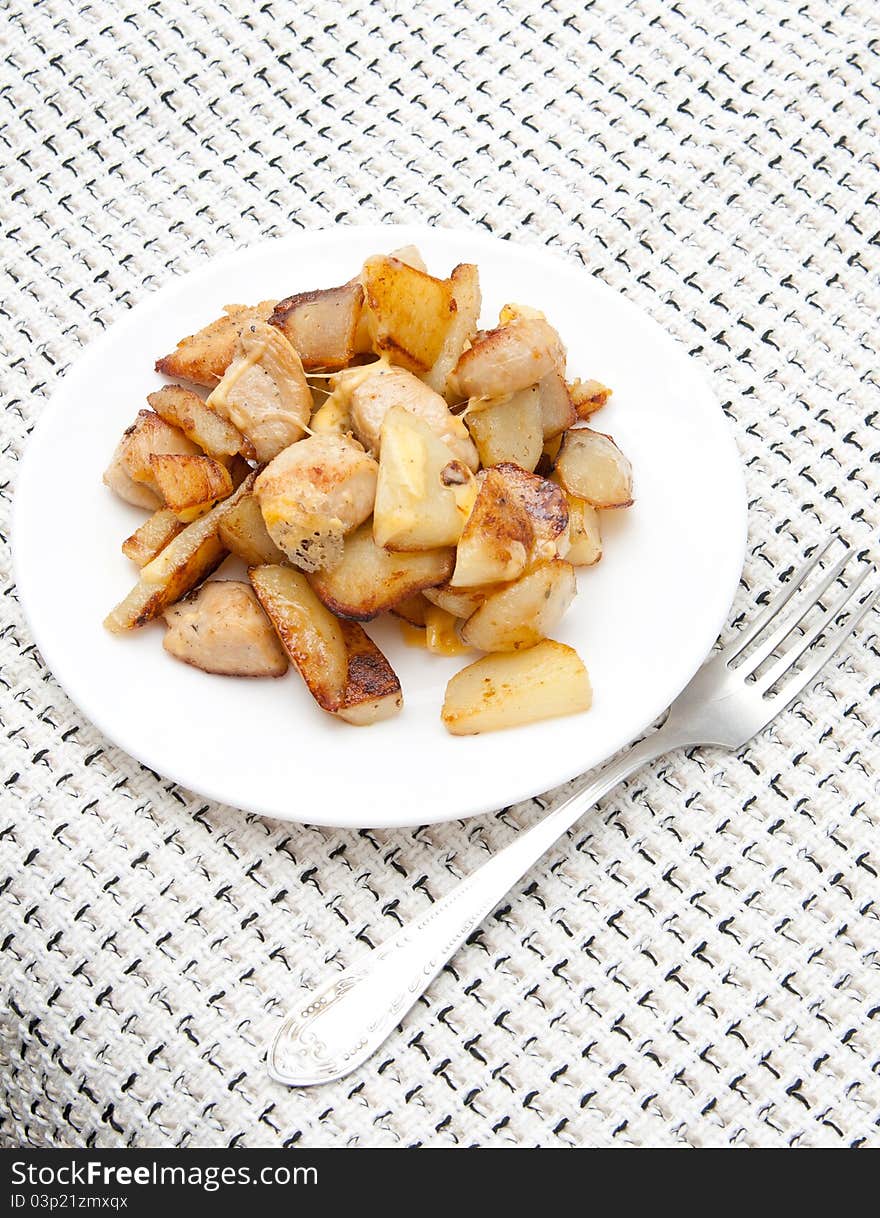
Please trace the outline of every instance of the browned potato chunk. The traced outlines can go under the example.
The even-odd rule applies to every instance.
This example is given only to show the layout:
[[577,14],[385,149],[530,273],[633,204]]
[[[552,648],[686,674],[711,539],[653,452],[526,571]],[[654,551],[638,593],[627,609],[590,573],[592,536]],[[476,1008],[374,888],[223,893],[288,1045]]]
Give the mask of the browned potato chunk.
[[592,695],[588,674],[580,658],[572,648],[551,640],[546,640],[531,648],[513,653],[486,656],[469,665],[454,676],[448,684],[442,712],[443,723],[453,735],[466,735],[503,729],[590,710]]
[[244,582],[223,580],[206,582],[198,590],[165,611],[164,616],[168,626],[163,646],[174,657],[206,672],[221,675],[251,677],[280,677],[288,668],[287,656],[250,585]]
[[218,536],[219,526],[225,514],[243,497],[251,491],[255,477],[252,473],[233,494],[208,513],[187,526],[174,538],[141,570],[140,579],[130,593],[113,609],[103,623],[112,633],[122,633],[146,624],[183,596],[215,570],[226,555],[226,550]]
[[389,612],[416,628],[425,628],[425,614],[429,603],[421,593],[417,593],[395,604]]
[[556,461],[556,472],[560,484],[565,490],[598,508],[615,508],[629,506],[633,501],[632,468],[629,461],[616,445],[610,436],[585,428],[576,428],[566,432]]
[[255,489],[265,524],[272,539],[294,564],[307,571],[333,568],[342,558],[344,536],[368,518],[372,510],[376,493],[378,465],[356,442],[338,434],[327,433],[313,435],[283,451],[259,474]]
[[374,509],[373,532],[377,545],[400,551],[430,550],[455,544],[469,515],[475,493],[475,484],[470,469],[454,457],[447,446],[426,423],[401,406],[394,406],[386,413],[382,427],[381,454]]
[[558,368],[554,368],[537,385],[544,442],[562,433],[576,422],[577,414],[565,380]]
[[489,469],[480,475],[480,488],[458,543],[455,568],[450,582],[454,588],[477,586],[516,579],[525,569],[533,541],[533,531],[529,517],[523,506],[511,495],[504,474],[496,469]]
[[467,426],[476,445],[481,464],[486,468],[504,462],[511,462],[529,471],[534,470],[543,450],[543,425],[538,388],[534,386],[519,391],[504,400],[485,402],[479,398],[465,416]]
[[305,292],[288,297],[279,303],[268,322],[280,329],[299,354],[305,369],[343,369],[355,355],[357,329],[363,305],[363,289],[359,282],[353,281],[339,287]]
[[248,444],[240,432],[227,420],[208,408],[203,400],[194,392],[177,385],[168,385],[148,396],[147,400],[155,412],[168,423],[180,429],[188,439],[192,441],[209,456],[228,464],[230,459],[245,449]]
[[449,378],[465,347],[476,336],[481,308],[481,294],[478,268],[472,264],[460,264],[454,268],[448,281],[451,285],[454,308],[440,351],[433,365],[424,375],[425,382],[438,393],[445,395],[449,402],[457,401],[454,388],[448,385]]
[[141,409],[134,423],[124,432],[117,454],[124,470],[133,481],[144,484],[158,496],[161,503],[161,496],[151,463],[151,456],[165,454],[198,455],[200,450],[180,429],[168,423],[153,411]]
[[485,586],[457,588],[447,583],[424,590],[422,594],[426,600],[461,620],[465,620],[474,614],[489,594],[498,590],[499,584]]
[[222,379],[209,396],[207,405],[229,421],[250,442],[245,455],[262,462],[268,462],[304,435],[311,414],[312,395],[298,354],[278,328],[263,322],[254,322],[242,330],[235,347],[234,356]]
[[350,387],[350,422],[356,436],[373,455],[380,456],[382,424],[389,409],[399,405],[425,422],[446,444],[453,456],[464,462],[471,470],[476,470],[479,464],[477,452],[462,421],[451,413],[444,398],[407,370],[382,360],[364,369],[363,375],[349,373],[340,383],[341,392]]
[[173,378],[180,378],[208,387],[213,387],[219,382],[232,360],[237,339],[243,327],[254,321],[264,321],[273,313],[276,301],[264,301],[253,307],[236,305],[227,306],[222,317],[180,341],[174,352],[156,361],[155,371]]
[[529,556],[530,563],[565,556],[569,545],[568,532],[568,505],[565,493],[547,479],[524,470],[513,464],[503,463],[495,468],[504,479],[511,497],[528,514],[533,534],[533,542]]
[[451,573],[454,562],[454,551],[450,548],[411,553],[390,552],[374,542],[371,522],[367,521],[345,539],[341,562],[331,570],[314,572],[310,582],[323,603],[337,616],[364,621],[369,620],[423,589],[445,581]]
[[555,560],[530,570],[517,581],[487,597],[483,604],[465,623],[461,632],[462,640],[482,651],[514,651],[533,646],[555,630],[575,596],[576,585],[573,567],[567,561]]
[[[566,492],[569,510],[569,529],[570,545],[565,557],[574,566],[590,566],[598,562],[602,556],[602,544],[599,511],[583,499]],[[559,483],[558,475],[552,475],[553,481]]]
[[568,509],[565,494],[558,486],[511,463],[502,463],[482,473],[479,493],[458,544],[456,564],[451,583],[454,588],[473,587],[516,579],[528,565],[562,556],[568,548]]
[[424,373],[434,365],[440,355],[455,309],[452,286],[450,280],[439,280],[393,257],[377,256],[366,260],[361,278],[364,287],[368,321],[374,350],[413,372]]
[[272,540],[266,527],[257,499],[252,493],[239,500],[224,517],[219,528],[219,536],[225,547],[248,565],[278,564],[285,562],[285,556]]
[[403,704],[400,685],[386,658],[357,623],[338,621],[320,601],[305,576],[292,568],[273,565],[252,568],[249,573],[254,588],[288,655],[297,668],[315,700],[322,709],[351,723],[364,726],[395,714]]
[[203,515],[232,492],[233,486],[229,471],[218,462],[206,456],[178,454],[151,455],[150,461],[155,482],[167,505],[183,521],[188,523]]
[[590,379],[586,381],[576,380],[568,388],[578,419],[586,419],[597,410],[604,406],[611,395],[613,391],[595,380]]
[[348,663],[347,680],[341,704],[334,714],[352,725],[367,726],[391,717],[399,712],[403,704],[403,696],[399,681],[386,657],[357,622],[342,620],[340,624],[346,644]]
[[132,534],[122,544],[122,552],[135,563],[138,568],[142,568],[156,556],[185,526],[170,508],[161,508],[155,512]]
[[521,318],[477,336],[471,347],[464,351],[451,375],[455,390],[464,398],[498,398],[535,384],[555,368],[564,364],[565,354],[557,332],[543,318]]

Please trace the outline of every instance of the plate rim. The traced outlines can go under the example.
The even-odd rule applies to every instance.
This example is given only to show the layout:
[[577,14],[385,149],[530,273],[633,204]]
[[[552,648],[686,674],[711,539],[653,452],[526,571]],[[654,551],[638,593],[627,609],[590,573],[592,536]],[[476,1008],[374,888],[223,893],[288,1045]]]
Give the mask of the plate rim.
[[205,781],[195,787],[143,751],[132,749],[118,739],[108,718],[87,708],[88,698],[73,697],[64,678],[65,657],[55,655],[51,641],[48,648],[31,618],[26,591],[29,556],[22,556],[17,542],[23,516],[19,490],[36,458],[40,440],[62,409],[61,394],[65,382],[75,369],[80,376],[99,360],[120,326],[155,307],[163,295],[172,295],[184,279],[192,285],[273,249],[297,246],[308,240],[331,241],[340,234],[362,233],[363,239],[416,244],[437,235],[450,240],[461,239],[495,252],[505,243],[538,266],[552,266],[572,276],[589,276],[591,286],[654,330],[692,375],[696,374],[717,414],[718,432],[728,450],[728,459],[737,472],[738,505],[730,504],[732,517],[737,506],[739,538],[735,550],[731,544],[728,570],[719,585],[719,603],[725,607],[711,627],[701,632],[691,654],[700,657],[687,665],[687,675],[673,694],[673,700],[689,682],[711,650],[729,618],[742,573],[748,537],[748,504],[743,465],[731,422],[723,410],[707,371],[688,353],[683,343],[650,313],[582,267],[566,261],[564,251],[526,244],[467,226],[420,224],[340,224],[314,229],[309,228],[248,244],[207,258],[202,264],[173,270],[166,281],[154,289],[76,352],[45,404],[28,437],[14,482],[11,545],[13,579],[22,616],[49,674],[68,700],[110,743],[144,767],[197,796],[248,815],[256,815],[285,824],[314,825],[339,829],[396,829],[468,819],[523,802],[594,771],[635,742],[671,703],[665,702],[640,721],[638,732],[628,734],[588,771],[564,762],[570,752],[561,751],[557,778],[536,790],[530,783],[512,798],[505,792],[504,802],[459,804],[450,812],[415,820],[405,814],[371,821],[342,822],[320,809],[306,820],[255,804],[242,809]]

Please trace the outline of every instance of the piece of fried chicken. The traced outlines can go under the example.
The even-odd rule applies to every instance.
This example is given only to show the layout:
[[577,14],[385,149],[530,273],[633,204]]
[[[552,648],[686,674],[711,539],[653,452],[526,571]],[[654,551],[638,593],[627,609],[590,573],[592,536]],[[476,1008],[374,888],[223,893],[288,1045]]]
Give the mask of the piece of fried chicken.
[[368,518],[373,509],[379,465],[354,439],[335,433],[319,433],[293,444],[275,457],[257,478],[254,489],[269,535],[295,566],[307,571],[332,568],[341,560],[345,535]]

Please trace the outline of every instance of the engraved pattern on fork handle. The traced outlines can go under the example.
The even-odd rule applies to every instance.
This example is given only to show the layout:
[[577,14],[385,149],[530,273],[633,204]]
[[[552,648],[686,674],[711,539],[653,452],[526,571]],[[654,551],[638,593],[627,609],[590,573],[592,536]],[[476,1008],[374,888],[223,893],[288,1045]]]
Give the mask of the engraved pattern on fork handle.
[[647,761],[655,759],[678,744],[664,728],[634,745],[624,756],[606,765],[594,778],[465,879],[421,916],[404,925],[396,934],[312,994],[302,996],[277,1033],[268,1055],[269,1072],[276,1080],[291,1086],[316,1085],[348,1074],[379,1048],[466,938],[475,931],[529,868],[595,803]]

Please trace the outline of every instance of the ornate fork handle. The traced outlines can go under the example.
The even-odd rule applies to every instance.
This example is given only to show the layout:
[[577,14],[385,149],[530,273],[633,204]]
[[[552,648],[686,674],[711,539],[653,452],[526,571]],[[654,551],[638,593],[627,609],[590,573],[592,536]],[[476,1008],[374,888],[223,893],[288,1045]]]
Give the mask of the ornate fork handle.
[[388,1037],[453,954],[478,927],[536,861],[597,801],[642,765],[683,743],[664,728],[633,746],[624,756],[606,766],[567,800],[470,875],[421,916],[401,928],[392,938],[364,956],[318,990],[300,996],[292,1013],[285,1019],[268,1054],[269,1071],[278,1081],[295,1086],[315,1085],[345,1075],[368,1058]]

